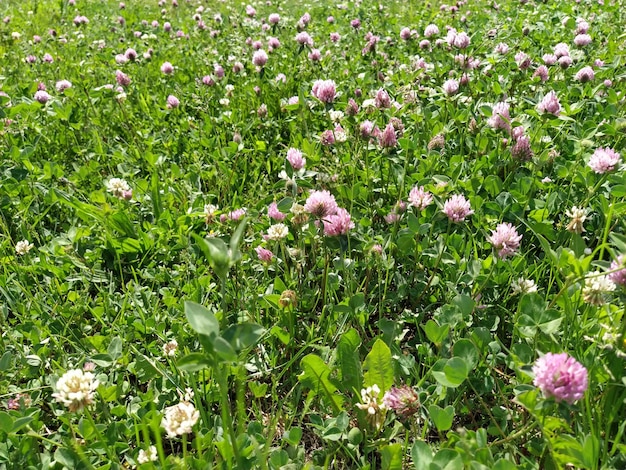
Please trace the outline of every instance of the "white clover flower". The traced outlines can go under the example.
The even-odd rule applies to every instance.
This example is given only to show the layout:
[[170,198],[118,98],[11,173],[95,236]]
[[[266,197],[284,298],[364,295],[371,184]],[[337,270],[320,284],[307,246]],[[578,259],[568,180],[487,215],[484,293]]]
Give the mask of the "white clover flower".
[[577,206],[573,206],[570,210],[566,211],[566,216],[572,218],[566,227],[566,231],[567,230],[574,233],[580,234],[585,231],[583,224],[587,218],[588,214],[588,210],[585,208],[578,208]]
[[355,405],[362,410],[367,411],[368,415],[368,419],[378,430],[382,425],[386,414],[387,408],[383,401],[382,397],[380,397],[380,388],[375,384],[373,385],[361,390],[361,403]]
[[272,240],[276,240],[274,241],[280,240],[288,236],[289,232],[288,228],[284,223],[279,223],[270,226],[267,231],[267,239]]
[[94,395],[99,383],[95,378],[94,374],[78,369],[74,369],[66,372],[56,383],[56,393],[52,394],[56,401],[66,406],[71,412],[78,411],[93,403]]
[[337,123],[343,119],[345,114],[341,111],[337,110],[330,110],[329,112],[329,116],[333,123]]
[[126,198],[126,195],[130,192],[132,196],[132,192],[129,184],[125,180],[118,178],[111,178],[106,184],[108,192],[112,193],[115,197],[122,198]]
[[18,242],[17,241],[15,248],[16,254],[21,256],[24,255],[30,251],[34,246],[35,245],[31,244],[28,240],[22,240]]
[[180,402],[182,403],[166,408],[164,417],[161,422],[161,426],[166,430],[167,436],[171,438],[192,432],[192,428],[199,419],[199,411],[195,409],[194,405],[188,402]]
[[513,281],[511,285],[512,289],[512,295],[521,294],[532,293],[537,292],[537,288],[535,282],[530,279],[520,278]]
[[169,357],[173,357],[177,354],[178,345],[177,341],[174,339],[163,345],[163,350],[164,356]]
[[147,451],[143,449],[140,450],[137,459],[137,464],[143,464],[156,461],[158,458],[157,450],[155,446],[151,445]]
[[616,287],[615,283],[610,279],[608,275],[602,275],[600,271],[594,271],[585,281],[585,285],[583,288],[582,293],[584,302],[592,305],[599,306],[604,305],[606,294],[615,291]]

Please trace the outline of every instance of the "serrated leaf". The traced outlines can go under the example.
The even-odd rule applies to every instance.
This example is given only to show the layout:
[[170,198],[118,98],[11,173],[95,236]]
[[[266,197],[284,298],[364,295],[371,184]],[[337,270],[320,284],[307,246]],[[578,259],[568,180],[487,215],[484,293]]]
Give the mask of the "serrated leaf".
[[333,385],[329,379],[330,374],[330,370],[327,364],[318,356],[314,354],[309,354],[302,359],[301,364],[303,371],[297,378],[303,385],[311,390],[313,394],[321,397],[328,404],[332,406],[333,410],[338,413],[342,410],[342,398],[336,394],[337,388]]
[[381,339],[377,339],[370,352],[366,357],[362,368],[366,371],[364,375],[364,387],[376,385],[380,388],[381,395],[391,388],[394,382],[394,368],[391,350]]

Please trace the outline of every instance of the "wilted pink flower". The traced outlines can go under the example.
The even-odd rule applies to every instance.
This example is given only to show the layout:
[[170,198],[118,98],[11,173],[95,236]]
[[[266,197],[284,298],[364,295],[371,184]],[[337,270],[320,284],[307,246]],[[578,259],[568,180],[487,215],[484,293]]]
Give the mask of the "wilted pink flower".
[[340,34],[336,32],[331,32],[330,34],[330,38],[331,42],[336,43],[340,40]]
[[177,97],[173,95],[169,95],[167,98],[166,103],[167,108],[170,109],[176,108],[180,105],[180,101]]
[[612,262],[610,266],[610,271],[614,271],[608,275],[609,279],[615,284],[623,286],[626,286],[626,257],[623,255],[619,255],[617,259]]
[[464,221],[466,217],[467,217],[475,212],[471,209],[470,202],[461,195],[454,195],[445,202],[443,209],[444,214],[453,222],[455,223]]
[[34,100],[37,101],[42,104],[46,104],[51,98],[51,97],[46,91],[42,90],[38,90],[35,94],[34,96]]
[[375,106],[380,109],[385,108],[390,108],[391,106],[391,100],[387,91],[381,88],[382,89],[377,90],[376,93],[374,103],[375,101]]
[[591,43],[592,39],[590,35],[586,34],[578,34],[574,39],[574,43],[576,46],[581,47],[585,46]]
[[350,23],[353,28],[355,29],[359,29],[361,26],[361,21],[358,19],[352,19]]
[[266,249],[259,246],[255,248],[256,252],[259,260],[265,263],[270,263],[272,260],[274,256],[273,252],[267,249]]
[[124,54],[127,59],[132,61],[136,60],[137,56],[137,52],[134,49],[130,48],[126,50]]
[[279,210],[276,202],[272,202],[268,207],[268,216],[272,219],[280,222],[284,220],[286,216],[286,215]]
[[599,148],[595,150],[588,163],[588,165],[596,174],[603,174],[614,170],[616,165],[620,162],[620,154],[607,147],[608,148]]
[[494,129],[502,129],[508,132],[511,130],[510,123],[511,119],[510,114],[510,105],[506,102],[500,102],[495,104],[493,108],[491,117],[488,120],[488,125]]
[[346,110],[345,111],[348,116],[353,116],[357,115],[359,111],[359,107],[358,105],[353,98],[350,98],[346,106]]
[[411,416],[417,412],[420,406],[418,394],[412,387],[405,385],[400,387],[393,387],[383,395],[383,404],[389,409],[393,410],[400,419],[405,419]]
[[335,214],[329,215],[323,218],[324,230],[324,235],[330,236],[346,235],[350,229],[354,228],[355,224],[351,221],[351,217],[347,210],[343,208],[338,208]]
[[290,164],[293,169],[297,171],[303,168],[306,162],[301,151],[295,148],[289,148],[287,152],[286,158]]
[[547,67],[544,65],[540,65],[542,66],[537,67],[533,75],[533,79],[535,77],[539,77],[542,82],[543,82],[547,81],[549,77],[549,73]]
[[131,82],[131,80],[129,76],[123,72],[119,70],[117,70],[115,74],[116,74],[116,81],[119,85],[124,86],[128,86]]
[[505,258],[515,254],[519,247],[522,237],[511,223],[500,223],[492,232],[491,236],[487,236],[487,241],[492,244],[497,253],[500,258]]
[[415,186],[410,191],[408,196],[409,204],[419,210],[424,210],[427,206],[431,204],[433,200],[433,195],[429,192],[425,191],[423,186],[419,187]]
[[312,90],[312,94],[323,103],[332,103],[336,96],[336,83],[332,80],[316,80],[313,85]]
[[538,108],[539,112],[552,114],[556,116],[560,114],[561,110],[561,106],[558,99],[557,95],[554,91],[550,91],[549,93],[545,95],[541,102],[538,104]]
[[252,61],[255,66],[262,67],[267,63],[268,57],[267,53],[262,49],[258,49],[253,55],[253,57]]
[[455,79],[449,79],[444,82],[442,86],[443,91],[449,96],[455,95],[458,92],[459,88],[459,82]]
[[26,63],[30,63],[31,64],[36,62],[37,61],[37,57],[31,54],[32,55],[28,55],[25,59]]
[[584,83],[592,80],[596,77],[595,76],[593,69],[589,66],[585,66],[577,72],[575,76],[575,80]]
[[329,192],[325,190],[320,191],[312,191],[306,201],[304,207],[305,211],[321,219],[324,219],[331,215],[335,214],[338,210],[338,206],[333,195]]
[[223,67],[219,64],[215,64],[214,67],[214,73],[216,77],[220,79],[224,77],[225,73],[225,71]]
[[161,72],[164,74],[169,75],[173,73],[174,72],[174,68],[172,64],[168,62],[164,62],[161,67]]
[[566,353],[556,354],[549,353],[537,359],[532,369],[535,376],[533,384],[538,387],[547,398],[553,397],[557,402],[564,401],[571,404],[583,397],[588,385],[588,374],[586,368],[573,358]]
[[295,39],[300,45],[305,46],[309,46],[309,47],[313,46],[313,40],[309,34],[305,31],[303,31],[298,33],[295,37]]
[[56,89],[58,93],[62,93],[63,91],[72,87],[72,83],[70,81],[66,80],[61,80],[56,83]]
[[204,85],[211,86],[215,85],[215,81],[214,80],[210,75],[207,75],[202,78],[202,82]]
[[392,123],[388,123],[383,131],[378,138],[379,144],[382,148],[392,148],[397,145],[397,141],[396,132],[394,128]]
[[47,53],[43,56],[42,61],[48,63],[53,63],[54,61],[53,57],[48,53]]

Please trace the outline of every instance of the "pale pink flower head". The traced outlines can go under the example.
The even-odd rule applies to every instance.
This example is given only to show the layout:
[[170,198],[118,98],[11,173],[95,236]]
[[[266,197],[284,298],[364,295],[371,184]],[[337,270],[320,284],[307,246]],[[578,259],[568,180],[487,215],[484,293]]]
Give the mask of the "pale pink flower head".
[[585,46],[591,43],[592,39],[590,35],[586,34],[578,34],[574,39],[574,43],[576,46],[581,47]]
[[250,5],[247,5],[246,8],[246,15],[249,17],[253,17],[256,15],[256,11],[255,8]]
[[535,376],[533,384],[538,387],[547,398],[553,398],[558,402],[564,401],[571,404],[583,397],[588,385],[588,374],[586,368],[573,358],[566,353],[556,354],[549,353],[537,359],[532,369]]
[[375,101],[375,106],[380,109],[385,108],[390,108],[391,106],[391,99],[387,91],[381,88],[382,89],[377,90],[376,93],[374,103]]
[[595,74],[591,66],[585,66],[577,72],[574,79],[582,83],[583,83],[591,81],[595,78]]
[[545,65],[550,66],[556,64],[557,60],[558,59],[556,55],[552,54],[545,54],[542,56],[542,60],[543,60]]
[[355,29],[359,29],[361,26],[361,22],[359,18],[351,20],[350,25]]
[[336,32],[331,32],[330,34],[330,38],[331,42],[336,43],[340,40],[340,34]]
[[305,211],[321,219],[324,219],[331,215],[333,215],[338,211],[338,206],[334,197],[330,192],[325,190],[317,191],[316,190],[311,192],[305,203],[304,208]]
[[510,112],[510,107],[509,103],[505,102],[500,102],[495,104],[493,108],[491,117],[488,120],[488,124],[491,128],[496,129],[502,129],[508,132],[512,131],[511,130],[510,123],[511,119]]
[[123,72],[117,69],[116,74],[116,81],[119,85],[124,86],[128,86],[131,82],[131,80],[129,76]]
[[418,210],[423,210],[432,203],[433,197],[431,193],[424,190],[423,186],[419,187],[415,186],[410,191],[408,196],[409,204],[414,207]]
[[169,62],[164,62],[161,67],[161,69],[160,69],[163,74],[168,75],[172,74],[174,72],[174,68],[172,64]]
[[371,137],[375,126],[373,122],[368,120],[364,120],[360,125],[360,130],[361,136],[366,138]]
[[449,96],[455,95],[458,92],[459,88],[459,82],[455,79],[449,79],[444,82],[442,86],[443,91]]
[[313,40],[309,34],[305,31],[303,31],[298,33],[295,37],[296,42],[297,42],[302,46],[309,46],[309,47],[313,46]]
[[268,37],[268,48],[270,48],[270,50],[278,49],[279,48],[281,44],[278,38],[274,37],[270,37],[269,39]]
[[521,70],[525,70],[530,66],[531,62],[530,58],[526,53],[519,51],[515,56],[515,60],[518,66]]
[[545,95],[541,102],[539,103],[537,108],[539,112],[551,114],[555,116],[559,115],[561,111],[561,106],[555,91],[551,91]]
[[427,39],[431,37],[439,34],[439,28],[435,25],[433,24],[429,24],[425,29],[424,31],[424,35]]
[[558,59],[558,63],[561,68],[566,69],[573,63],[572,58],[569,56],[563,56]]
[[313,85],[312,90],[312,95],[324,103],[332,103],[336,96],[336,83],[332,80],[316,80]]
[[545,64],[540,66],[539,67],[538,66],[533,75],[533,78],[537,77],[542,81],[540,82],[545,82],[548,80],[549,76],[549,72]]
[[42,104],[46,104],[51,98],[51,97],[46,91],[42,90],[38,90],[35,94],[34,96],[34,100]]
[[505,43],[501,42],[495,47],[494,52],[498,54],[503,55],[507,54],[509,50],[509,46]]
[[588,31],[590,27],[589,23],[587,21],[580,19],[582,20],[577,21],[576,34],[586,34]]
[[72,83],[70,81],[66,80],[61,80],[56,83],[56,89],[58,93],[62,93],[63,91],[72,87]]
[[[533,152],[530,145],[530,140],[528,136],[523,134],[516,138],[514,145],[511,149],[511,153],[513,158],[521,161],[530,161],[533,156]],[[515,129],[522,129],[519,127]]]
[[275,25],[279,23],[280,19],[280,15],[277,13],[271,13],[268,17],[268,21],[270,24]]
[[338,236],[347,234],[350,229],[354,228],[355,224],[351,221],[351,217],[347,210],[343,208],[338,208],[335,214],[330,215],[323,218],[324,231],[324,235],[329,236]]
[[277,221],[281,222],[285,219],[286,215],[279,210],[276,202],[272,202],[268,207],[267,211],[270,218]]
[[254,65],[258,67],[264,67],[268,60],[268,56],[266,52],[262,49],[258,49],[260,50],[255,51],[253,55],[252,61]]
[[453,43],[455,47],[462,49],[464,49],[468,47],[470,43],[470,37],[465,32],[461,32],[454,37],[454,39]]
[[392,123],[388,123],[383,131],[378,138],[379,144],[382,148],[391,148],[396,147],[398,142],[397,140],[395,128],[394,128]]
[[419,397],[415,389],[407,385],[404,385],[400,387],[393,387],[384,394],[383,399],[383,403],[385,407],[394,411],[399,418],[403,419],[408,418],[417,412],[420,406]]
[[137,60],[136,59],[138,54],[137,54],[136,50],[130,48],[126,50],[124,54],[127,59],[131,61]]
[[487,241],[492,244],[497,253],[500,258],[505,258],[514,255],[519,248],[522,237],[511,223],[500,223],[492,232],[491,236],[487,236]]
[[252,43],[252,47],[254,50],[258,50],[262,49],[263,45],[262,41],[258,40],[257,40]]
[[610,271],[614,271],[608,275],[609,278],[614,284],[622,286],[626,286],[626,256],[620,255],[617,259],[612,262],[610,266]]
[[471,208],[470,203],[464,196],[460,195],[452,195],[444,204],[443,211],[445,215],[449,218],[449,220],[456,223],[464,221],[466,217],[471,216],[474,212]]
[[47,53],[43,56],[42,61],[48,63],[53,63],[54,61],[53,57],[48,53]]
[[308,25],[311,20],[311,15],[307,12],[305,12],[301,17],[299,21],[300,22],[304,25]]
[[322,56],[321,53],[322,52],[318,49],[312,49],[308,56],[311,61],[316,62],[320,61]]
[[207,75],[202,78],[202,83],[205,85],[209,86],[213,86],[215,85],[215,81],[214,80],[210,75]]
[[411,37],[411,32],[410,28],[406,27],[403,27],[400,33],[400,38],[405,41],[409,40]]
[[259,260],[265,263],[270,263],[272,260],[274,256],[273,252],[260,246],[259,246],[255,248],[256,253]]
[[297,171],[303,168],[306,162],[301,151],[295,148],[289,148],[287,152],[286,158],[289,163],[293,169]]
[[562,57],[563,56],[568,56],[570,55],[569,46],[565,43],[559,43],[555,46],[554,51],[554,55],[558,58]]
[[320,136],[320,142],[324,145],[329,146],[334,144],[335,142],[335,136],[332,130],[329,129],[322,132]]
[[620,161],[620,154],[608,147],[606,148],[599,148],[595,150],[588,163],[588,165],[596,174],[603,174],[614,170],[616,166]]
[[169,109],[179,108],[180,103],[179,99],[175,96],[170,94],[167,98],[166,103],[166,107]]

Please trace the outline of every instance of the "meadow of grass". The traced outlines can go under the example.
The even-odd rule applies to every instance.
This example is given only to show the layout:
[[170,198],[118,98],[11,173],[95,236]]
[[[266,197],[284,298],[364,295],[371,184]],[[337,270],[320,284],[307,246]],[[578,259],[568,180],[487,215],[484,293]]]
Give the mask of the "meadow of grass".
[[0,469],[214,468],[225,469],[611,469],[626,468],[626,315],[626,183],[623,159],[626,124],[626,14],[619,1],[458,1],[455,5],[407,1],[256,1],[252,3],[190,0],[145,1],[27,0],[0,3],[0,295]]

